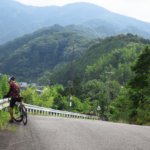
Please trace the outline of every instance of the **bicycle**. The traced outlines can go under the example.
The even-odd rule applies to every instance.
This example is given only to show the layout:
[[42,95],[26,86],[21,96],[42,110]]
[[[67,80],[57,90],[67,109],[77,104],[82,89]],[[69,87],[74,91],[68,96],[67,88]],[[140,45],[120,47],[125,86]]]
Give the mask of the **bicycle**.
[[23,103],[23,97],[19,97],[15,104],[15,111],[13,120],[17,122],[23,122],[24,125],[27,125],[27,109],[26,109],[24,104]]

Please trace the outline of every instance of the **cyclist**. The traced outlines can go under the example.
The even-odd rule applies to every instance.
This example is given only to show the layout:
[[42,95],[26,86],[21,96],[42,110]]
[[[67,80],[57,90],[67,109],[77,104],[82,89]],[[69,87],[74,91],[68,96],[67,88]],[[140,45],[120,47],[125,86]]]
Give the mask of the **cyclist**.
[[9,109],[10,114],[10,118],[9,122],[12,123],[13,123],[13,117],[14,119],[13,114],[13,109],[15,105],[15,103],[18,99],[20,96],[20,87],[15,81],[15,77],[13,76],[11,77],[10,77],[8,81],[9,85],[9,92],[3,97],[7,98],[5,97],[11,97],[10,104],[10,111]]

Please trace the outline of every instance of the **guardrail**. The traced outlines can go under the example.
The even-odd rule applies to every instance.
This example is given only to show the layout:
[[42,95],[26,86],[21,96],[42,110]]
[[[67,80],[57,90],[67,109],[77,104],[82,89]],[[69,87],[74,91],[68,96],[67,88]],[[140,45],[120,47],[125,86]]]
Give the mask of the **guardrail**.
[[9,104],[8,99],[3,99],[1,100],[0,101],[0,110],[1,110],[9,106]]
[[[28,113],[38,115],[47,115],[59,117],[75,118],[89,119],[98,120],[98,117],[96,116],[87,115],[76,113],[66,111],[62,111],[49,108],[41,107],[37,106],[24,103],[24,104],[27,109]],[[1,110],[8,107],[9,105],[8,99],[2,99],[4,100],[0,100],[0,110]]]

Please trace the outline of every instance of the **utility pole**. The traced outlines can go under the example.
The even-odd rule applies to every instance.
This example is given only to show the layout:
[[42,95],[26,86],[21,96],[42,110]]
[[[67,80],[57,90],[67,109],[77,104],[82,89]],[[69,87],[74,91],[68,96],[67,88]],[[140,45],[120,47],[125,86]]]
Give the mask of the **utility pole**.
[[71,111],[72,105],[72,99],[73,85],[74,75],[73,64],[75,57],[75,46],[73,41],[73,44],[71,45],[73,45],[71,49],[70,48],[71,53],[70,58],[71,56],[70,70],[69,75],[68,76],[70,80],[68,82],[69,95],[68,102],[68,110]]
[[72,95],[69,95],[69,111],[71,111],[72,105]]
[[97,111],[99,119],[100,119],[100,114],[101,108],[99,104],[97,107]]
[[68,101],[68,111],[71,111],[72,103],[72,95],[73,83],[70,79],[68,82],[68,85],[69,94]]

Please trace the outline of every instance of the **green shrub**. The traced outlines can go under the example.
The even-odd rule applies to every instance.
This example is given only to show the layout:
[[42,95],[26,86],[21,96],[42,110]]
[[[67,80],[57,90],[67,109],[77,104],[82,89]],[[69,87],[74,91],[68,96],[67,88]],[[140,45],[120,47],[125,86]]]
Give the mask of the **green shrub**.
[[3,112],[5,111],[0,110],[0,130],[7,129],[9,128],[8,119],[9,121],[9,113],[7,112]]

